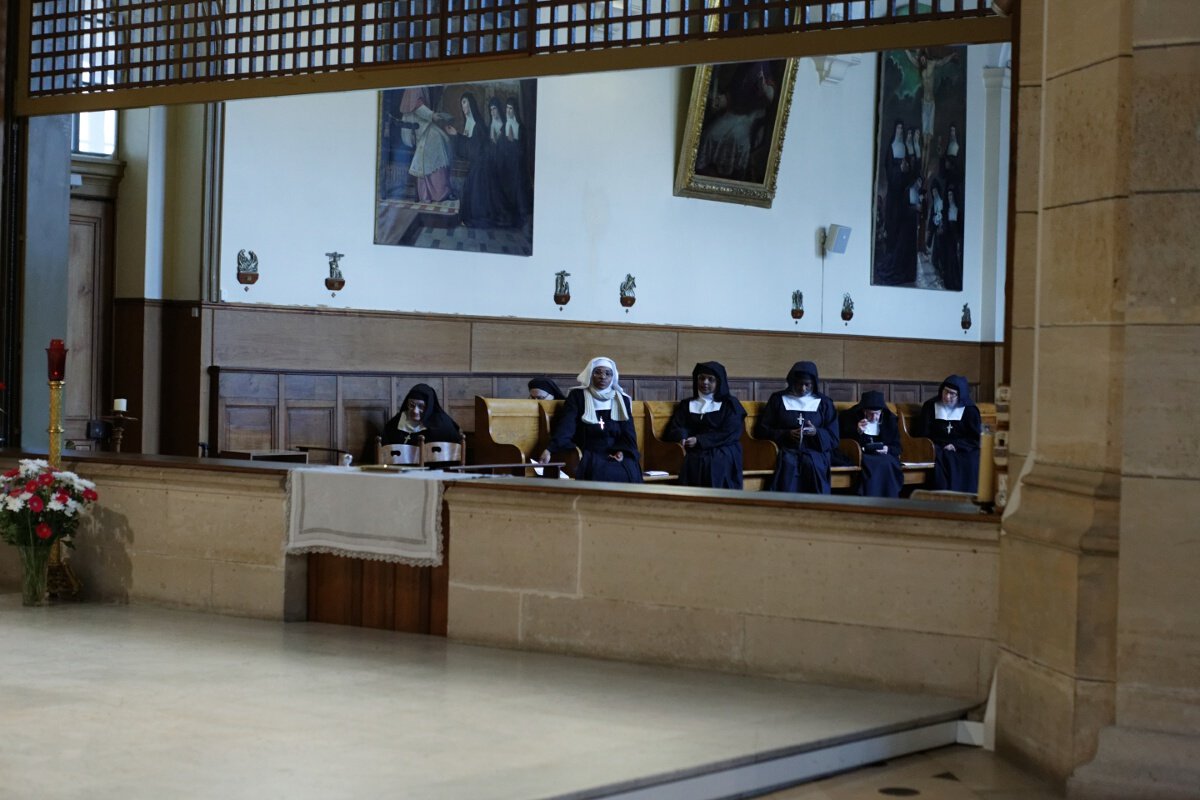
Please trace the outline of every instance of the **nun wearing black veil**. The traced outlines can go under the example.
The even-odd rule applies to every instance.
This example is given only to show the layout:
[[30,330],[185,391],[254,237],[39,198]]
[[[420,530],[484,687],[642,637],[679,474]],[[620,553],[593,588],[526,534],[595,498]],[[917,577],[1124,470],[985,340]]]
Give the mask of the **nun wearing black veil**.
[[565,396],[555,381],[544,377],[537,377],[528,381],[527,387],[530,399],[543,400],[564,400]]
[[939,396],[928,400],[923,404],[914,435],[927,437],[935,443],[934,489],[977,493],[980,453],[981,415],[969,395],[969,386],[965,377],[952,374],[944,380],[939,388]]
[[458,425],[441,407],[434,389],[424,383],[413,386],[405,396],[399,412],[386,422],[381,435],[381,443],[386,444],[417,444],[417,436],[423,436],[426,442],[460,442],[461,432]]
[[794,364],[787,376],[787,388],[771,395],[757,421],[755,431],[756,437],[773,440],[779,447],[778,461],[769,489],[773,491],[829,494],[831,490],[830,479],[831,453],[838,448],[839,436],[836,409],[831,399],[817,391],[818,373],[814,362],[802,361]]
[[583,452],[574,478],[581,480],[642,483],[642,475],[635,427],[632,418],[631,400],[619,385],[619,375],[615,362],[605,356],[592,359],[578,376],[579,386],[569,391],[563,406],[554,419],[550,443],[539,459],[544,463],[548,462],[552,453],[577,447]]
[[679,484],[699,487],[741,489],[743,485],[743,464],[741,440],[746,413],[739,401],[730,394],[725,368],[717,361],[697,363],[693,370],[693,397],[678,403],[664,430],[663,441],[681,442],[685,450],[685,458],[679,478]]
[[878,391],[863,392],[860,402],[840,414],[839,419],[841,438],[857,441],[861,447],[862,455],[859,494],[865,496],[895,498],[899,496],[903,483],[903,472],[900,461],[901,451],[898,418],[888,409],[882,393]]

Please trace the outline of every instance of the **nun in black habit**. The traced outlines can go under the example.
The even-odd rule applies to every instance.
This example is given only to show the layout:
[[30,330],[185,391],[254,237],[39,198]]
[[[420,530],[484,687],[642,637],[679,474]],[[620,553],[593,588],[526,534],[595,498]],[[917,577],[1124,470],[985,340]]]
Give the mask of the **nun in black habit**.
[[578,377],[580,385],[569,391],[563,406],[554,419],[550,445],[541,455],[541,463],[549,462],[551,453],[578,447],[582,454],[575,476],[578,480],[642,483],[642,477],[636,432],[632,418],[631,400],[619,386],[619,374],[614,361],[604,356],[592,359]]
[[565,396],[559,387],[553,380],[543,377],[537,377],[528,381],[527,387],[530,399],[545,400],[564,400]]
[[923,405],[916,426],[915,435],[928,437],[935,443],[935,452],[934,489],[976,493],[978,488],[980,436],[982,427],[980,413],[970,397],[966,377],[952,374],[944,380],[939,388],[938,397],[927,400]]
[[418,437],[423,436],[426,442],[459,442],[462,436],[459,426],[441,407],[434,389],[426,384],[417,384],[407,393],[401,405],[401,410],[386,422],[380,439],[383,444],[417,444]]
[[699,487],[741,489],[743,485],[743,464],[741,440],[746,413],[739,401],[730,394],[725,368],[717,361],[697,363],[693,370],[693,397],[678,403],[664,430],[663,441],[679,442],[685,447],[685,458],[679,478],[679,484]]
[[878,391],[868,391],[863,393],[859,403],[844,411],[839,416],[841,438],[856,440],[862,449],[861,473],[859,484],[859,494],[866,496],[895,498],[899,496],[903,483],[903,472],[900,462],[901,451],[898,418],[887,407],[882,393]]
[[827,494],[831,492],[830,477],[831,453],[838,448],[839,439],[836,409],[831,399],[817,391],[818,373],[814,362],[802,361],[794,364],[787,376],[788,388],[772,394],[757,421],[755,431],[756,437],[773,440],[779,447],[778,461],[769,489],[784,492],[806,492]]

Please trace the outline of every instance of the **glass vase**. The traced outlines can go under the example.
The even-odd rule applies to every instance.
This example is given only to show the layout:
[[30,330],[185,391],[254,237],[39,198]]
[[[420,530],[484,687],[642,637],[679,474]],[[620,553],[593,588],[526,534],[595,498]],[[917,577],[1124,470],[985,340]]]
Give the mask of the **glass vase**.
[[47,546],[38,546],[18,546],[19,555],[22,572],[22,605],[27,606],[41,606],[47,603],[47,587],[48,565],[51,547]]

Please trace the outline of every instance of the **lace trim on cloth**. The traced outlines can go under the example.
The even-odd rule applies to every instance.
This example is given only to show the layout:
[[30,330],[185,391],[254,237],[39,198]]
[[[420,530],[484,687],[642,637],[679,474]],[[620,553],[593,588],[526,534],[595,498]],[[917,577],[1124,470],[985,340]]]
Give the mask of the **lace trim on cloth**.
[[335,467],[290,470],[288,475],[286,508],[288,532],[287,552],[291,554],[320,553],[421,567],[442,565],[444,558],[444,539],[442,525],[442,481],[449,476],[439,472],[367,473]]

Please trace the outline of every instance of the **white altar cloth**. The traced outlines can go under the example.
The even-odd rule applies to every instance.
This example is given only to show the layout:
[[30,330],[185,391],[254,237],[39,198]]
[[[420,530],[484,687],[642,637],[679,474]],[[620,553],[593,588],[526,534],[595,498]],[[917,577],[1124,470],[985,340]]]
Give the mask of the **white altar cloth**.
[[440,566],[444,554],[441,519],[443,481],[475,476],[458,476],[439,471],[370,472],[337,467],[291,469],[288,481],[288,553],[321,553],[422,566]]

